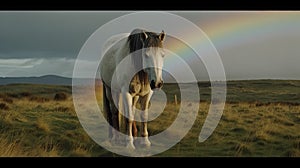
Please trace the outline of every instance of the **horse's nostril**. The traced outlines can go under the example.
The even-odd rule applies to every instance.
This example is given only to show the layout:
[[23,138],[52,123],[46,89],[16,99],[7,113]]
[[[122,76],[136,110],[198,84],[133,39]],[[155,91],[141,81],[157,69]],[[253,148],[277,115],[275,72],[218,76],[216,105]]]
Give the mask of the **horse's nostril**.
[[158,88],[161,88],[163,86],[163,82],[159,82],[161,83],[158,83]]
[[153,79],[150,84],[151,89],[154,89],[155,87],[155,83]]
[[163,86],[163,81],[160,82],[156,84],[156,83],[153,79],[150,83],[150,85],[151,89],[160,88]]

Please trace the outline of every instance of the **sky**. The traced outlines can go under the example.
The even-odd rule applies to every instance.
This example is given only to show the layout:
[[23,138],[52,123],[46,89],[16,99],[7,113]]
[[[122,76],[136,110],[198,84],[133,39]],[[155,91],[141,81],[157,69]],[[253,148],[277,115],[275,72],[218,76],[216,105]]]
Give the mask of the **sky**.
[[[196,11],[180,12],[172,11],[171,13],[181,16],[195,24],[205,33],[219,54],[223,64],[227,80],[254,79],[295,79],[300,80],[300,12],[276,11],[269,12],[263,11]],[[57,75],[67,77],[72,77],[74,65],[80,50],[89,37],[104,24],[111,20],[123,15],[131,12],[69,11],[0,11],[0,77],[23,77],[49,75]],[[195,56],[187,56],[181,55],[192,69],[197,69],[195,73],[198,80],[207,79],[207,73],[204,65],[196,61]],[[170,58],[165,61],[165,66],[175,66]],[[186,33],[194,39],[198,38],[187,32]]]

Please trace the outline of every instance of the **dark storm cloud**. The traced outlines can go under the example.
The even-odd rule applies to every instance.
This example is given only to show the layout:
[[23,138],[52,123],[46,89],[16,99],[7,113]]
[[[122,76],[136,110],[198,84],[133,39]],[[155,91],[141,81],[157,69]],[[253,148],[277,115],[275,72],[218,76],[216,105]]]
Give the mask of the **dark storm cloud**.
[[[287,79],[300,79],[300,68],[299,64],[300,60],[300,12],[186,12],[173,12],[184,17],[199,26],[209,37],[219,53],[223,63],[227,79],[231,80],[240,79],[254,79],[261,78],[268,79],[272,78]],[[123,12],[75,11],[71,12],[59,11],[55,12],[39,11],[34,12],[6,11],[0,11],[0,77],[7,76],[38,76],[50,74],[72,77],[75,62],[78,61],[86,67],[82,74],[88,76],[90,72],[89,68],[96,63],[91,60],[80,60],[76,59],[81,48],[86,41],[99,27],[115,18],[131,12]],[[199,70],[194,74],[201,79],[208,79],[205,66],[188,55],[181,55],[187,58],[187,62],[192,69]],[[171,57],[169,62],[165,62],[165,66],[174,67]],[[186,36],[197,41],[195,37],[185,30]],[[182,73],[180,68],[172,68]],[[160,24],[153,21],[151,21],[155,24]]]
[[81,47],[87,39],[95,30],[108,21],[117,17],[125,13],[100,13],[80,12],[75,12],[0,12],[0,59],[27,58],[54,58],[58,57],[71,58],[75,59]]

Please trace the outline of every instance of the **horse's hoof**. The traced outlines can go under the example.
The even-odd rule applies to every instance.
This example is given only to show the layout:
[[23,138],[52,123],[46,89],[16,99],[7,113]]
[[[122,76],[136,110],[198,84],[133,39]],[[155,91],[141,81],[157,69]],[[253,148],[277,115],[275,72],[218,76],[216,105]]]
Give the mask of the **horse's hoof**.
[[148,147],[152,146],[151,145],[151,142],[149,141],[147,142],[145,142],[145,146]]
[[115,137],[113,137],[110,141],[111,144],[114,145],[118,145],[119,143],[119,139]]
[[148,138],[145,138],[143,139],[141,144],[147,147],[150,147],[151,145],[151,143]]
[[129,143],[126,148],[130,150],[135,150],[135,145],[134,147],[133,143]]

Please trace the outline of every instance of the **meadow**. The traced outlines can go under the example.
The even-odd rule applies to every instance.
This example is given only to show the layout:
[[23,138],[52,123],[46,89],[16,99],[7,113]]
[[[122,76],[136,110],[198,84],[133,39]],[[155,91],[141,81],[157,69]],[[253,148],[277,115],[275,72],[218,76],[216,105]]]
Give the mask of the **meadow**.
[[[155,156],[162,157],[167,156],[186,157],[190,156],[197,157],[223,156],[228,157],[264,157],[277,156],[300,157],[300,81],[284,80],[251,80],[247,81],[227,81],[227,99],[222,117],[213,134],[203,143],[198,142],[199,133],[207,115],[210,103],[210,82],[199,82],[201,100],[197,117],[193,127],[181,141],[170,149]],[[75,112],[72,99],[72,86],[22,84],[0,85],[0,156],[10,157],[27,156],[61,156],[65,157],[72,156],[94,157],[119,156],[102,148],[89,137],[82,127]],[[178,113],[179,105],[174,102],[174,94],[180,103],[179,87],[175,84],[165,84],[163,89],[167,95],[168,101],[163,113],[156,119],[149,123],[149,135],[154,135],[164,130],[173,123]],[[101,107],[101,87],[97,89],[97,93],[100,107]]]

